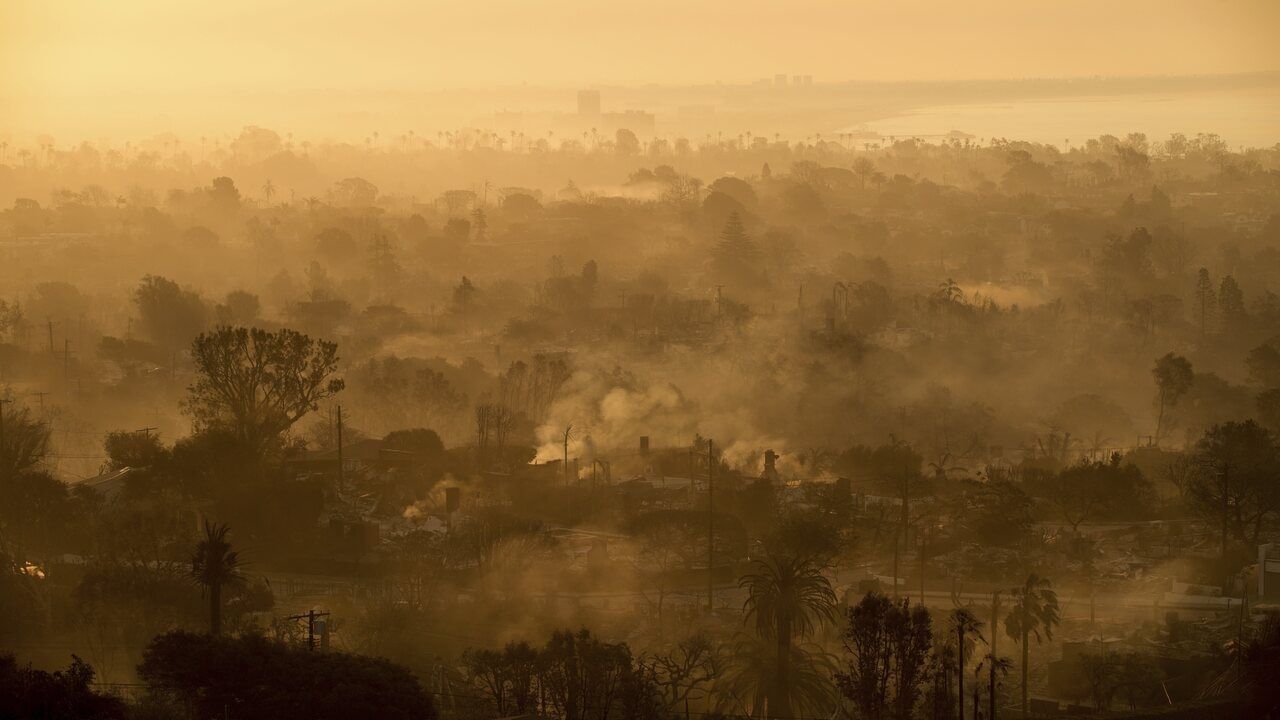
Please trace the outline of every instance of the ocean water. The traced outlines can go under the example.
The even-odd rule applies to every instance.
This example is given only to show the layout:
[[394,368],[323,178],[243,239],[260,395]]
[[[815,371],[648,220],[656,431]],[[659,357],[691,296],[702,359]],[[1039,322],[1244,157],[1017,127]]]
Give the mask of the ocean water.
[[1075,145],[1107,133],[1121,137],[1131,132],[1145,132],[1151,141],[1160,141],[1179,131],[1191,138],[1198,133],[1216,133],[1234,149],[1245,147],[1268,147],[1280,142],[1280,89],[1262,90],[1134,95],[1062,97],[1004,102],[943,105],[917,108],[899,115],[872,121],[843,131],[869,131],[900,139],[907,137],[936,138],[957,130],[984,140],[994,137],[1049,143],[1061,147],[1068,143]]

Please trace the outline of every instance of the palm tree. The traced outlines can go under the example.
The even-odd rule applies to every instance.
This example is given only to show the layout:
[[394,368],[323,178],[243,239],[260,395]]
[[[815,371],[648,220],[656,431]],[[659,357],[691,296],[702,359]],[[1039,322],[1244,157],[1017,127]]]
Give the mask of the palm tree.
[[1095,431],[1088,448],[1089,456],[1091,460],[1105,460],[1107,456],[1106,449],[1116,440],[1104,435],[1102,431]]
[[[778,658],[770,642],[749,634],[740,633],[731,649],[723,686],[742,714],[757,718],[767,707],[767,716],[774,718],[791,718],[790,711],[782,712],[775,708],[772,691],[778,679]],[[822,716],[828,713],[835,700],[834,689],[830,679],[836,670],[831,656],[814,643],[793,646],[786,660],[789,674],[789,703],[803,716]]]
[[[1007,677],[1012,664],[1008,657],[997,657],[989,652],[975,670],[975,684],[984,667],[988,670],[989,676],[988,700],[989,704],[989,720],[996,720],[997,704],[997,674],[1001,677]],[[975,719],[977,715],[977,704],[975,699]],[[978,690],[975,686],[975,698]]]
[[215,524],[205,521],[205,537],[198,545],[192,556],[191,563],[191,577],[206,589],[210,603],[210,634],[214,636],[221,635],[221,593],[224,586],[242,582],[244,578],[237,550],[233,550],[228,538],[229,528],[226,524]]
[[810,554],[798,553],[787,554],[777,553],[754,561],[754,571],[740,578],[739,585],[748,592],[744,607],[747,622],[754,621],[757,636],[775,641],[774,663],[775,671],[772,690],[768,695],[770,716],[784,718],[792,717],[791,695],[796,679],[792,674],[793,638],[811,636],[821,623],[834,620],[836,597],[818,559]]
[[1013,605],[1004,621],[1007,636],[1021,643],[1021,672],[1022,676],[1021,695],[1022,715],[1027,715],[1028,703],[1029,638],[1033,636],[1038,644],[1044,639],[1052,639],[1053,628],[1060,623],[1059,605],[1056,593],[1052,588],[1050,580],[1031,573],[1022,586],[1011,589]]
[[568,445],[570,440],[574,439],[573,432],[573,426],[571,423],[566,426],[562,436],[563,446],[563,473],[566,484],[570,481],[570,469],[568,463]]
[[965,636],[973,636],[985,643],[981,630],[984,625],[968,608],[955,608],[951,614],[951,624],[957,636],[957,662],[959,713],[959,720],[964,720],[964,673],[966,661],[973,649],[965,643],[972,645],[973,640],[967,640]]

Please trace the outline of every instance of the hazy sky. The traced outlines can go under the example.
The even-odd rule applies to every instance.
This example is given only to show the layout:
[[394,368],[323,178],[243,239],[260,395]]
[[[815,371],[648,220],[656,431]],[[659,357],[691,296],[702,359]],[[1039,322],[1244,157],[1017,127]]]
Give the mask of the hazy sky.
[[1267,0],[824,0],[764,2],[760,0],[653,0],[644,3],[589,0],[397,0],[381,2],[287,2],[283,0],[3,0],[0,5],[0,73],[11,97],[129,91],[319,87],[416,89],[500,84],[677,83],[750,80],[780,72],[813,74],[818,80],[1000,78],[1004,77],[1214,73],[1280,69],[1280,52],[1273,43],[1280,26],[1280,1]]
[[[424,94],[432,90],[609,85],[743,83],[780,73],[813,75],[817,83],[851,80],[918,80],[1208,74],[1280,70],[1274,38],[1280,26],[1280,0],[790,0],[651,0],[643,3],[602,0],[219,0],[0,0],[0,140],[52,134],[65,143],[84,138],[133,137],[167,131],[183,133],[230,132],[252,122],[306,133],[362,136],[379,127],[449,127],[499,108],[528,109],[516,94],[496,93],[464,102]],[[566,89],[559,108],[570,108],[573,94]]]

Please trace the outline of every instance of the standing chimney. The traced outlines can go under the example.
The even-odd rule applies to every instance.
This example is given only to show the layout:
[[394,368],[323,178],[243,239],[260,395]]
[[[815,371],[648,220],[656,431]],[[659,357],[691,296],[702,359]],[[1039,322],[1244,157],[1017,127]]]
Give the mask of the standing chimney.
[[767,449],[764,455],[765,466],[764,468],[763,477],[771,482],[777,482],[779,478],[776,468],[776,460],[778,456],[772,449]]

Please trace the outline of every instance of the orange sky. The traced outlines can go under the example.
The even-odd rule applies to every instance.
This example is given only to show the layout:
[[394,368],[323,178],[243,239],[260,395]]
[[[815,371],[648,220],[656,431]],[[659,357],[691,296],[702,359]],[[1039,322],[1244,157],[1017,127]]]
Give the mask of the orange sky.
[[586,84],[742,82],[781,73],[814,75],[817,81],[1205,74],[1280,70],[1280,55],[1274,39],[1280,27],[1280,0],[943,0],[655,0],[647,2],[584,0],[392,0],[287,2],[283,0],[0,0],[0,115],[49,119],[72,112],[93,112],[94,102],[106,97],[124,103],[131,94],[178,99],[229,92],[313,88],[419,90],[521,84],[569,87]]
[[111,87],[124,90],[186,87],[253,88],[284,84],[313,87],[453,87],[484,84],[676,83],[747,80],[780,72],[802,72],[833,80],[1214,73],[1280,69],[1280,54],[1273,42],[1280,25],[1280,3],[1270,0],[829,0],[786,2],[747,0],[604,2],[597,0],[431,0],[379,2],[284,2],[280,0],[224,0],[217,2],[154,0],[5,0],[0,6],[3,85],[24,92],[77,93]]

